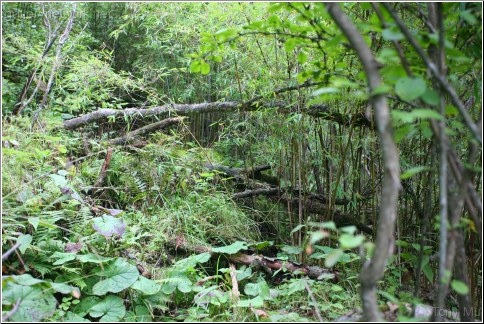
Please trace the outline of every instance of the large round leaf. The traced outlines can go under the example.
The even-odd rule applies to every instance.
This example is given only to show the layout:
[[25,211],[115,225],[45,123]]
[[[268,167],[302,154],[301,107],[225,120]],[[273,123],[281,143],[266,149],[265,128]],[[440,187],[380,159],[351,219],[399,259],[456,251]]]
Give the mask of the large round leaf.
[[109,292],[117,293],[129,287],[135,283],[138,278],[139,274],[138,270],[135,266],[130,264],[126,261],[120,258],[118,258],[114,263],[110,264],[104,266],[104,270],[100,268],[96,271],[97,275],[105,277],[105,278],[94,285],[92,291],[94,295],[104,295]]
[[364,241],[364,236],[360,235],[358,235],[342,234],[339,239],[342,248],[346,249],[350,249],[355,248],[361,245]]
[[397,81],[395,90],[398,96],[402,99],[406,101],[411,101],[423,95],[426,91],[426,86],[425,82],[422,78],[418,77],[414,78],[404,77]]
[[100,234],[106,237],[110,237],[114,234],[121,236],[124,234],[126,226],[121,219],[109,215],[105,215],[100,217],[94,218],[93,223],[93,228]]
[[239,252],[240,250],[244,250],[248,248],[248,247],[246,243],[247,242],[237,241],[232,244],[228,246],[213,248],[212,251],[216,253],[235,254]]
[[146,278],[140,275],[137,281],[133,284],[131,288],[141,291],[144,295],[151,295],[155,294],[161,289],[161,285],[160,285],[154,281]]
[[99,322],[115,322],[120,321],[124,316],[126,311],[122,299],[118,297],[113,295],[106,296],[106,298],[96,305],[92,307],[89,313],[92,317],[101,317]]
[[56,300],[53,294],[53,290],[47,289],[42,289],[39,285],[33,286],[26,286],[18,285],[12,282],[7,282],[2,291],[2,304],[5,310],[5,305],[11,305],[12,307],[19,301],[18,307],[17,309],[10,318],[11,321],[26,322],[38,322],[44,319],[52,316],[56,308]]

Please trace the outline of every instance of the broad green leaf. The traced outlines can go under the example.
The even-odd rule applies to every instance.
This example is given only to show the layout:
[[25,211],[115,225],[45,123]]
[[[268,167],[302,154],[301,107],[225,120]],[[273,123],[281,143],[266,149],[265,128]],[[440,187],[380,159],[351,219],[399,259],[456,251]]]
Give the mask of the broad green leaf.
[[343,234],[339,237],[339,241],[340,243],[342,248],[346,249],[350,249],[355,248],[361,245],[364,241],[365,237],[362,235],[356,235],[356,236],[348,234]]
[[407,77],[399,79],[396,84],[395,90],[398,96],[402,99],[406,101],[411,101],[423,95],[426,91],[426,85],[424,80],[420,77],[411,78]]
[[434,119],[441,120],[442,116],[438,113],[437,112],[430,109],[415,109],[413,110],[408,112],[395,110],[392,110],[391,114],[393,119],[400,122],[407,123],[411,123],[418,119],[426,120],[427,119]]
[[394,64],[388,64],[390,65],[386,65],[381,69],[381,73],[385,81],[389,83],[394,84],[401,78],[406,77],[407,75],[404,68],[399,64],[398,65]]
[[457,116],[459,114],[458,110],[455,106],[451,105],[446,105],[445,112],[446,116]]
[[201,69],[200,69],[202,74],[205,75],[209,73],[210,71],[210,65],[204,61],[202,61],[201,65]]
[[66,186],[68,182],[65,177],[65,176],[55,174],[51,174],[50,177],[53,181],[55,185],[59,187]]
[[73,260],[76,259],[76,254],[72,253],[55,252],[51,257],[55,259],[57,259],[58,260],[54,262],[53,265],[61,265],[65,263]]
[[82,263],[104,263],[112,260],[112,258],[108,258],[98,255],[91,253],[87,253],[89,254],[81,255],[77,255],[76,258]]
[[325,222],[321,223],[320,227],[323,228],[332,230],[336,230],[337,229],[335,223],[332,221],[327,221],[329,222]]
[[308,58],[307,54],[303,51],[300,51],[298,54],[298,55],[297,59],[300,64],[304,64],[307,60]]
[[100,234],[106,237],[106,238],[110,237],[115,234],[121,236],[124,234],[126,227],[122,219],[118,218],[108,215],[104,215],[93,219],[93,228]]
[[344,233],[350,234],[351,235],[355,233],[357,229],[357,227],[353,225],[348,225],[350,226],[345,226],[340,228],[340,230]]
[[262,280],[256,283],[250,283],[246,284],[244,288],[244,292],[246,295],[253,296],[259,296],[264,300],[271,299],[269,286],[268,285],[265,281]]
[[332,83],[332,85],[338,88],[349,88],[354,89],[359,87],[360,86],[356,83],[346,78],[342,77],[335,77],[331,79]]
[[413,109],[411,113],[415,120],[416,119],[432,119],[441,120],[442,118],[442,116],[437,112],[433,110],[429,109]]
[[190,65],[190,72],[195,73],[199,73],[201,69],[201,62],[198,60],[194,60],[196,61],[192,61],[192,63]]
[[274,242],[272,241],[262,241],[264,242],[259,242],[251,244],[249,244],[250,247],[256,249],[256,250],[260,250],[270,246],[273,246]]
[[395,129],[394,134],[394,139],[396,143],[398,143],[405,138],[410,137],[416,132],[416,127],[412,124],[405,124]]
[[306,226],[304,224],[300,224],[294,228],[290,233],[290,234],[294,234],[295,233],[304,227]]
[[398,31],[394,31],[390,29],[384,29],[382,32],[382,36],[384,39],[389,41],[400,40],[404,39],[404,35],[400,32]]
[[162,285],[162,292],[167,295],[169,295],[173,293],[176,289],[178,285],[176,282],[169,282]]
[[240,300],[237,304],[238,307],[250,307],[257,308],[262,307],[264,303],[261,297],[259,296],[249,300]]
[[429,167],[421,166],[416,166],[418,167],[414,167],[407,170],[401,174],[400,178],[403,180],[407,179],[423,171],[429,170]]
[[28,222],[32,225],[35,230],[37,230],[38,224],[39,226],[40,218],[38,217],[29,217]]
[[97,269],[95,273],[99,276],[105,277],[100,281],[93,286],[92,293],[95,295],[104,295],[109,292],[117,293],[129,287],[135,283],[139,276],[138,270],[135,266],[130,264],[126,261],[120,258],[118,258],[114,263],[105,265],[104,267],[104,271],[100,268]]
[[428,88],[425,93],[421,96],[421,99],[426,103],[430,105],[437,106],[439,102],[440,96],[439,98],[439,94],[432,89]]
[[330,233],[324,230],[319,230],[321,231],[313,232],[311,234],[310,243],[313,244],[314,244],[319,241],[330,236]]
[[248,249],[247,242],[237,241],[232,244],[228,246],[223,247],[213,248],[212,251],[216,253],[235,254],[242,250]]
[[54,282],[50,283],[51,286],[54,291],[59,292],[63,294],[70,294],[74,292],[79,293],[79,288],[75,287],[69,285],[64,283],[59,283]]
[[291,38],[289,39],[287,39],[284,44],[285,51],[288,53],[292,52],[296,45],[296,40]]
[[91,322],[87,319],[86,319],[79,315],[75,313],[71,312],[67,312],[63,320],[63,322],[75,322],[73,323],[82,322]]
[[344,252],[340,249],[335,249],[332,253],[327,256],[325,260],[325,266],[326,268],[330,268],[334,266],[339,260],[343,253]]
[[150,295],[155,294],[161,289],[161,285],[160,285],[154,281],[146,278],[145,277],[140,275],[137,281],[130,287],[132,288],[140,291],[145,295]]
[[371,91],[371,96],[381,95],[382,94],[386,94],[390,92],[391,91],[391,87],[385,84],[383,84],[373,89],[372,93]]
[[236,34],[235,30],[229,28],[225,28],[216,32],[214,35],[216,36],[219,41],[224,41],[231,37],[235,36]]
[[470,10],[465,10],[459,12],[460,15],[468,24],[473,25],[477,23],[478,21],[474,15],[472,14]]
[[395,243],[396,246],[405,247],[407,247],[409,245],[408,242],[401,240],[396,240]]
[[291,246],[287,245],[285,245],[280,249],[284,252],[288,254],[292,254],[296,255],[302,253],[303,249],[300,247]]
[[331,290],[335,292],[343,291],[343,288],[341,286],[334,284],[331,286]]
[[461,295],[465,295],[468,294],[469,290],[469,288],[464,282],[457,280],[452,280],[451,285],[452,289]]
[[193,287],[192,283],[191,282],[188,278],[184,278],[186,279],[180,282],[179,282],[177,287],[182,293],[186,294],[192,291]]
[[290,295],[298,291],[305,290],[305,279],[294,279],[288,286],[287,296],[288,295]]
[[[422,271],[430,283],[433,283],[433,273],[432,269],[428,263],[422,266]],[[427,259],[428,261],[428,257],[427,255]]]
[[146,306],[142,305],[138,305],[135,307],[136,321],[139,322],[152,322],[152,318],[151,314],[149,310]]
[[197,264],[202,263],[206,263],[211,258],[211,254],[207,252],[196,255],[193,255],[187,258],[177,261],[176,265],[177,269],[181,269],[186,270],[186,269],[195,267]]
[[90,310],[93,306],[98,304],[101,299],[99,297],[93,296],[88,296],[86,297],[81,299],[80,303],[76,305],[72,308],[72,311],[76,314],[82,317],[89,313]]
[[321,88],[314,91],[313,91],[312,95],[314,96],[318,96],[323,94],[327,94],[338,93],[341,91],[337,88],[331,87],[324,87],[326,88]]
[[251,267],[243,266],[238,270],[237,269],[237,274],[236,278],[238,282],[239,282],[251,276],[252,274],[252,269]]
[[52,316],[55,311],[57,302],[55,297],[53,295],[54,291],[44,289],[39,286],[27,286],[19,285],[9,281],[2,288],[2,305],[15,305],[20,299],[20,302],[17,309],[10,318],[11,321],[18,322],[39,322]]
[[170,294],[174,292],[176,288],[177,289],[184,293],[187,293],[193,290],[193,286],[189,278],[184,275],[178,274],[178,275],[168,278],[166,283],[162,285],[162,292],[166,294]]
[[29,234],[21,234],[17,239],[17,243],[20,243],[20,245],[18,248],[22,255],[23,254],[24,254],[27,248],[29,248],[31,244],[32,240],[32,236]]
[[43,283],[47,281],[39,279],[33,277],[29,274],[21,274],[23,275],[12,276],[11,278],[17,283],[21,285],[30,286],[35,285],[39,283]]
[[311,254],[310,257],[312,259],[323,259],[327,257],[327,254],[318,252]]
[[123,301],[119,296],[109,295],[104,299],[97,304],[92,307],[89,313],[89,315],[96,318],[101,317],[99,321],[102,322],[117,322],[121,320],[124,316],[126,311],[124,306]]

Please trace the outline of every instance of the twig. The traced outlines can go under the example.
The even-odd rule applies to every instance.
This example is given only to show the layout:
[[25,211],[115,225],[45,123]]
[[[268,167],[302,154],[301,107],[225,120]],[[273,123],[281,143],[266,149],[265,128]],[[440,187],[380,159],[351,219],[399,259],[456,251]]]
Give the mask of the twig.
[[106,177],[107,170],[110,164],[113,149],[110,146],[107,150],[106,157],[97,181],[96,182],[93,187],[101,187],[103,184]]
[[43,97],[38,109],[35,112],[32,120],[31,127],[32,130],[34,124],[39,116],[40,113],[44,108],[47,102],[49,93],[52,87],[54,80],[55,74],[57,70],[60,66],[63,58],[62,55],[62,48],[67,40],[70,33],[72,29],[75,15],[76,11],[77,4],[74,4],[70,16],[63,33],[60,37],[57,46],[56,50],[56,54],[51,73],[48,80],[46,88],[44,92]]
[[20,304],[21,300],[19,300],[21,299],[17,300],[13,307],[8,313],[3,316],[2,317],[2,322],[6,322],[17,310]]
[[2,255],[2,261],[6,260],[19,246],[20,248],[21,243],[19,242],[18,242],[16,244],[11,247],[8,251],[3,254]]
[[323,319],[320,311],[316,300],[306,280],[304,278],[304,284],[309,296],[311,299],[313,303],[315,314],[317,318],[320,322],[323,322]]
[[229,265],[231,279],[232,281],[232,292],[233,296],[237,301],[239,298],[240,294],[236,275],[236,271],[235,267],[231,262]]

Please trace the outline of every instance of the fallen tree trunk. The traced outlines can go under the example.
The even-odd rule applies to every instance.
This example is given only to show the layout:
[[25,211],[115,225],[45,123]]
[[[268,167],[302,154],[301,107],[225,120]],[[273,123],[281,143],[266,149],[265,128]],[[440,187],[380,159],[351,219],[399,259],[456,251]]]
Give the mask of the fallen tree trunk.
[[207,163],[204,165],[210,170],[214,170],[224,174],[225,175],[230,178],[233,178],[238,181],[243,181],[258,180],[269,184],[273,186],[279,186],[279,179],[276,177],[262,173],[262,171],[268,170],[272,169],[270,165],[255,166],[252,168],[238,168],[230,167],[222,165],[218,165]]
[[[72,130],[99,121],[105,120],[109,117],[113,116],[117,117],[138,115],[143,117],[156,116],[162,116],[172,114],[183,116],[196,113],[217,112],[253,111],[264,107],[271,108],[289,109],[291,105],[287,103],[279,102],[264,105],[257,102],[248,101],[246,102],[212,102],[192,104],[170,104],[149,108],[127,108],[122,110],[114,109],[101,109],[63,122],[63,127],[68,130]],[[371,121],[363,114],[348,115],[329,111],[326,105],[315,105],[310,107],[305,113],[316,118],[335,122],[344,125],[366,126],[367,127],[372,125]]]
[[[256,166],[250,169],[236,168],[220,165],[214,165],[206,162],[205,166],[211,170],[219,171],[243,184],[245,188],[250,187],[250,189],[232,194],[232,199],[241,199],[259,196],[265,196],[277,203],[282,202],[291,204],[294,208],[294,210],[298,210],[300,201],[299,196],[303,196],[302,206],[304,211],[318,215],[326,216],[328,212],[328,205],[329,199],[323,195],[307,192],[303,192],[298,188],[282,188],[278,186],[280,180],[275,177],[267,175],[261,173],[261,171],[271,169],[270,165]],[[341,214],[337,209],[333,213],[333,220],[338,228],[354,225],[361,231],[370,235],[374,234],[372,228],[362,223],[354,217],[350,215]],[[346,205],[351,202],[349,199],[341,198],[335,198],[334,205]],[[360,202],[368,198],[366,197],[359,197]]]
[[[283,193],[297,195],[299,195],[301,190],[297,188],[286,188],[274,187],[279,185],[280,182],[278,178],[270,175],[263,174],[260,172],[271,169],[270,165],[255,166],[249,169],[229,167],[222,165],[215,165],[207,162],[205,165],[210,170],[216,170],[236,180],[248,181],[257,180],[271,185],[271,187],[255,185],[256,188],[247,190],[233,194],[231,198],[238,199],[252,197],[260,195],[271,196]],[[324,204],[329,202],[328,198],[320,194],[301,192],[301,195],[310,199],[317,200]],[[350,204],[351,200],[344,198],[335,198],[334,205],[345,205]],[[363,201],[369,198],[361,196],[356,200]]]
[[234,193],[232,196],[233,199],[238,199],[252,197],[260,195],[270,196],[278,194],[280,192],[279,188],[257,188],[259,189],[247,190],[246,190],[242,192]]
[[185,115],[190,113],[224,111],[235,111],[242,105],[238,102],[213,102],[211,103],[187,104],[169,104],[161,106],[143,109],[133,108],[129,108],[121,110],[115,109],[101,109],[63,122],[63,127],[69,130],[78,128],[91,123],[106,119],[111,116],[115,116],[117,117],[139,115],[144,117],[155,116],[160,116],[171,113],[179,115]]
[[[282,269],[294,275],[299,274],[305,275],[312,279],[321,280],[330,278],[337,282],[338,279],[336,275],[337,273],[333,271],[315,266],[309,266],[300,264],[290,261],[280,260],[276,258],[270,258],[260,255],[255,254],[251,255],[244,253],[239,253],[235,254],[226,254],[226,256],[230,262],[262,268],[267,271],[280,270]],[[175,245],[174,243],[166,242],[173,248],[183,250],[187,252],[204,253],[209,253],[214,258],[221,254],[212,251],[213,248],[201,246],[193,246],[185,242]]]

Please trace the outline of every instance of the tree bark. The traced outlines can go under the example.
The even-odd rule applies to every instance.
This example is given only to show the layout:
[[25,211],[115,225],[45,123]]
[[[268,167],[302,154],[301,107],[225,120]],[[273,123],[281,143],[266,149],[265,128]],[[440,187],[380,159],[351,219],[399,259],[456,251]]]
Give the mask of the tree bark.
[[63,59],[62,54],[62,48],[67,40],[71,31],[73,27],[74,19],[76,11],[77,4],[73,4],[73,7],[70,16],[63,33],[59,39],[56,50],[56,54],[51,73],[43,95],[42,101],[37,110],[34,114],[31,126],[36,122],[39,114],[44,108],[47,102],[48,97],[49,93],[54,81],[55,74],[57,70],[61,65],[62,59]]
[[[303,274],[314,280],[322,280],[328,279],[326,275],[331,274],[333,275],[333,281],[337,281],[338,279],[335,272],[315,266],[308,266],[289,261],[285,261],[274,258],[270,258],[260,255],[255,254],[251,255],[240,252],[236,254],[227,254],[226,256],[230,262],[251,266],[261,267],[270,272],[274,270],[280,270],[282,269],[292,274]],[[177,245],[174,243],[168,243],[175,248],[190,252],[203,253],[209,253],[213,258],[220,254],[212,251],[212,248],[203,246],[194,246],[185,242]]]
[[[362,301],[365,319],[369,321],[381,321],[382,317],[377,307],[376,284],[383,276],[386,263],[392,253],[394,242],[394,229],[395,225],[398,194],[401,187],[400,183],[399,156],[393,137],[393,130],[390,118],[390,112],[384,95],[374,95],[370,99],[375,111],[375,118],[378,134],[380,138],[383,153],[384,173],[381,198],[375,253],[369,262],[365,263],[360,276]],[[330,15],[346,37],[357,54],[364,68],[368,83],[370,92],[378,88],[381,84],[381,79],[378,68],[378,64],[371,51],[354,25],[345,14],[338,3],[327,3],[326,7]]]
[[[211,102],[192,104],[169,104],[162,106],[148,108],[144,109],[140,108],[129,108],[121,110],[113,109],[101,109],[63,122],[63,127],[68,130],[73,130],[92,123],[105,120],[109,117],[113,116],[117,117],[139,115],[144,117],[157,116],[164,116],[172,114],[182,116],[199,113],[214,112],[252,111],[266,107],[263,104],[250,100],[247,102]],[[312,105],[305,113],[313,117],[338,123],[345,126],[350,125],[372,127],[372,122],[363,114],[346,115],[336,112],[329,111],[328,107],[323,105]],[[268,107],[288,110],[290,105],[286,103],[271,103]]]

